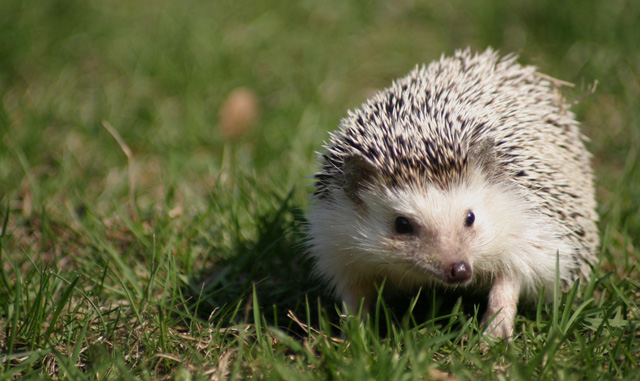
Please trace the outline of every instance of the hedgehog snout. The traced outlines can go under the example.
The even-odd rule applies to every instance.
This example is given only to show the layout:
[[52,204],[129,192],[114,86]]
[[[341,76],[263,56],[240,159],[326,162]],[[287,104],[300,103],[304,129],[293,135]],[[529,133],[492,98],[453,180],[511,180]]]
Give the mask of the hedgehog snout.
[[449,265],[445,273],[445,282],[450,284],[465,283],[471,279],[472,275],[472,271],[471,267],[468,262],[464,261],[459,261]]

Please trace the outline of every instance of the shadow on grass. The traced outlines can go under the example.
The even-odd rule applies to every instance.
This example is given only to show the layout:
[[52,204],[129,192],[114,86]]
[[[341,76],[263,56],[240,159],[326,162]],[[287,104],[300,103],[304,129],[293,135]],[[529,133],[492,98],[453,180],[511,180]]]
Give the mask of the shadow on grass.
[[297,315],[317,317],[320,308],[332,308],[333,303],[322,281],[313,275],[312,263],[305,253],[304,225],[305,221],[302,209],[291,203],[292,192],[284,198],[278,201],[280,207],[254,218],[258,223],[255,239],[250,240],[238,235],[234,238],[232,253],[228,258],[214,260],[212,264],[190,280],[185,291],[195,302],[199,317],[214,324],[224,326],[240,323],[254,323],[253,310],[254,292],[260,309],[267,324],[279,326],[287,330],[294,329],[291,319],[286,315],[291,311]]

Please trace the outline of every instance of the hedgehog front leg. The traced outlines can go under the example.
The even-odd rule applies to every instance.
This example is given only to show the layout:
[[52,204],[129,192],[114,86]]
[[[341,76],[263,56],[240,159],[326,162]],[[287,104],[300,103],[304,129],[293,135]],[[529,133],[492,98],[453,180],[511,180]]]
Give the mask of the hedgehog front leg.
[[343,304],[343,312],[347,315],[355,315],[358,311],[361,301],[362,303],[362,316],[363,320],[368,313],[371,301],[375,294],[375,287],[367,282],[350,282],[342,286],[339,293]]
[[[501,273],[495,278],[489,294],[488,306],[482,320],[482,324],[485,328],[484,332],[496,338],[508,338],[512,335],[520,290],[520,286],[518,282],[512,278]],[[490,319],[496,315],[494,319]]]

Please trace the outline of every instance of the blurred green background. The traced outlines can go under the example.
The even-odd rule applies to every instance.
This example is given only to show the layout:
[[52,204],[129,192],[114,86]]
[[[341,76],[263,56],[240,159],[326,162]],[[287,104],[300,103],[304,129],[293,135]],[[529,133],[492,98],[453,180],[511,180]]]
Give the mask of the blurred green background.
[[[491,45],[503,53],[518,52],[523,63],[536,65],[545,73],[577,85],[566,97],[579,100],[589,85],[598,80],[597,92],[583,100],[575,109],[584,124],[600,181],[599,196],[606,200],[629,155],[638,145],[638,113],[640,57],[640,5],[635,1],[454,1],[295,1],[106,1],[54,0],[35,3],[8,0],[0,3],[0,199],[19,199],[26,188],[32,192],[34,208],[79,197],[91,202],[126,196],[126,157],[101,123],[107,120],[121,135],[136,156],[137,196],[141,204],[158,202],[169,183],[184,192],[205,193],[226,163],[254,174],[258,181],[281,191],[310,182],[302,178],[313,171],[314,152],[349,108],[357,107],[373,91],[384,87],[419,63],[425,63],[467,46],[480,51]],[[257,122],[239,139],[230,141],[219,132],[219,110],[224,100],[235,87],[249,87],[257,96],[260,110]],[[24,185],[26,174],[31,174],[30,185]]]

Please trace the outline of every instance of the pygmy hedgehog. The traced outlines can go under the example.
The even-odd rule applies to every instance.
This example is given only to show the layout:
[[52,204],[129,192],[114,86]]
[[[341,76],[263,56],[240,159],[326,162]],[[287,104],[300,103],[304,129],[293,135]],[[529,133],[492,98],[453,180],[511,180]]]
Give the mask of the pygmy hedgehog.
[[534,67],[518,65],[515,54],[500,58],[492,49],[473,55],[468,49],[414,70],[346,116],[325,145],[308,216],[310,249],[318,273],[328,281],[349,312],[356,311],[362,299],[366,309],[376,294],[375,285],[386,279],[386,285],[401,290],[436,284],[488,292],[488,306],[482,322],[487,332],[496,337],[511,337],[518,300],[537,301],[543,289],[546,302],[552,299],[558,258],[558,276],[563,287],[568,287],[581,275],[588,276],[599,244],[590,155],[585,148],[578,124],[557,90],[558,82],[537,72]]

